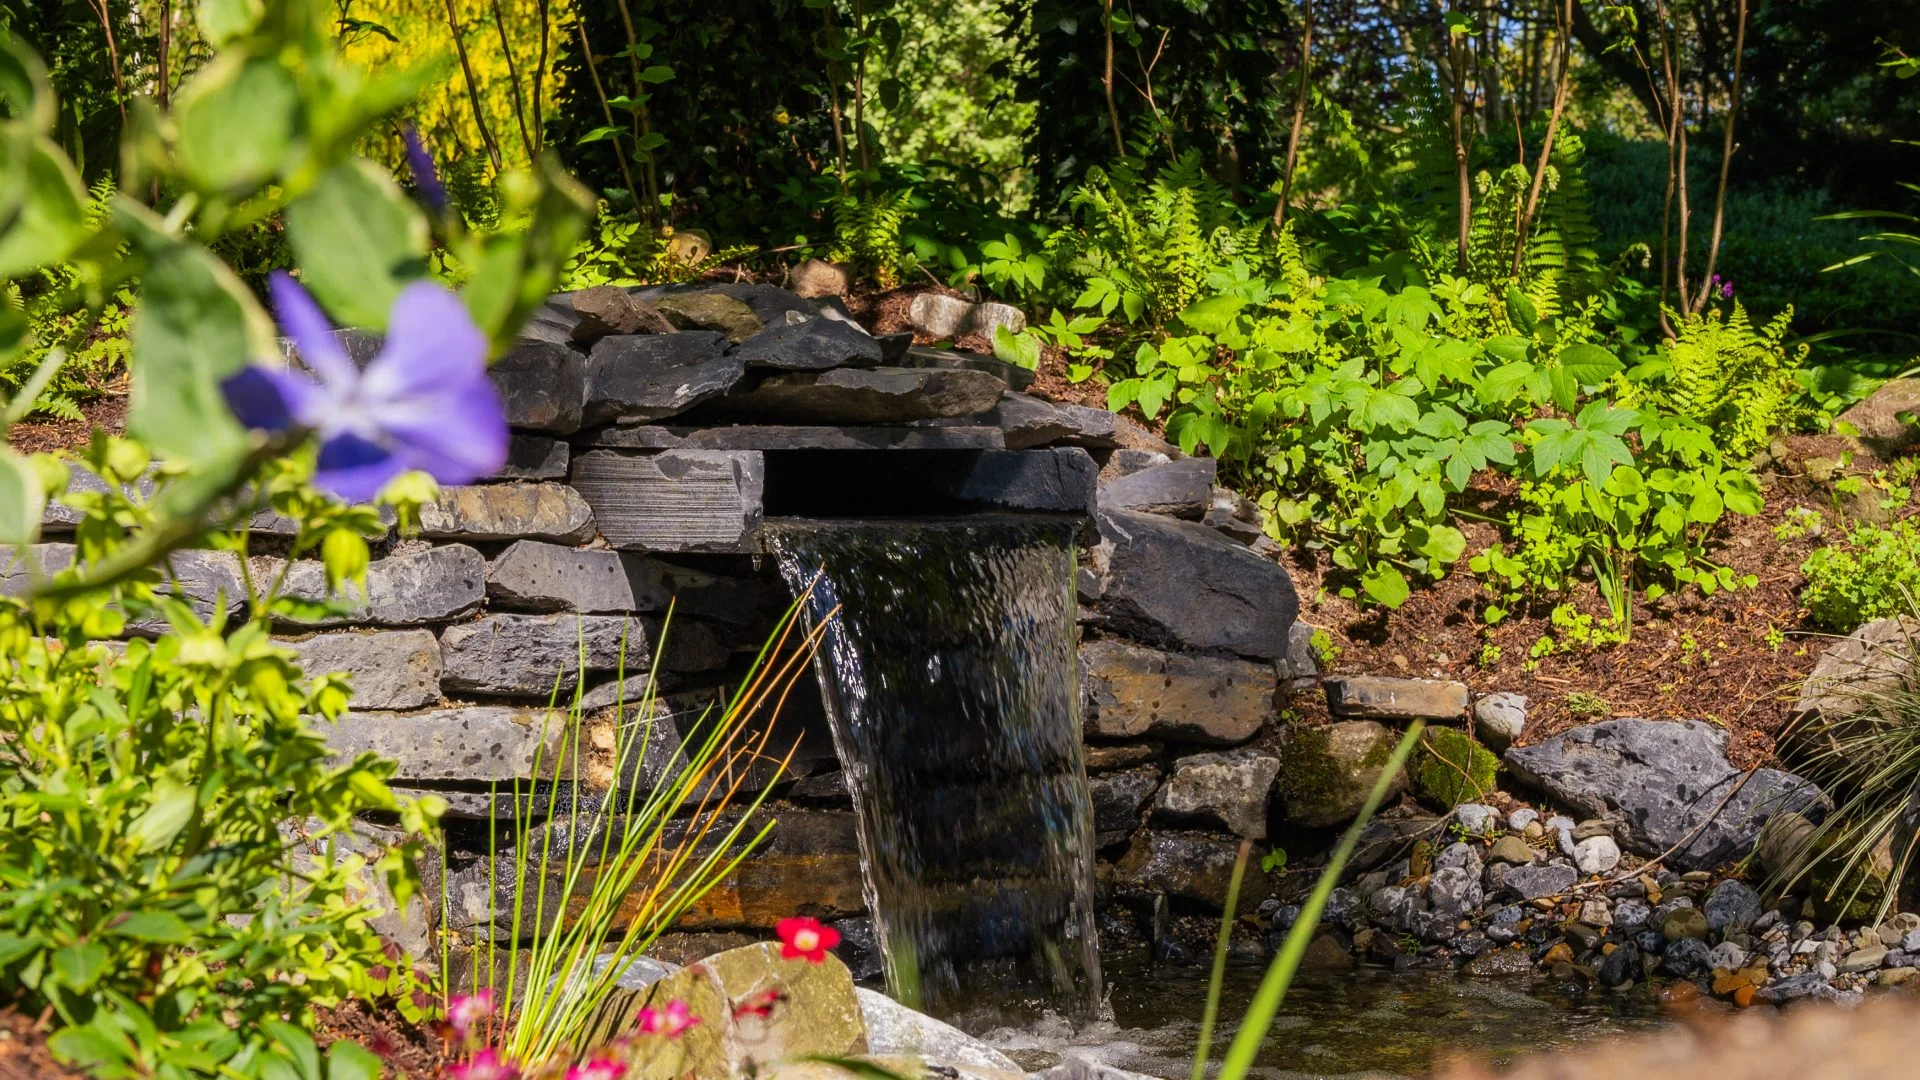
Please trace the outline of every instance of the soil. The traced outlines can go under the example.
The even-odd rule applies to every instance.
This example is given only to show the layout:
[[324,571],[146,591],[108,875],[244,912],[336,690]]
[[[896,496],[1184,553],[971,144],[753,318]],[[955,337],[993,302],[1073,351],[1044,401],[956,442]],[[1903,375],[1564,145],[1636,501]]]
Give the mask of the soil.
[[82,420],[50,419],[32,420],[16,424],[7,432],[5,441],[16,450],[26,454],[61,450],[76,450],[87,445],[95,428],[103,429],[112,434],[122,434],[125,429],[128,396],[124,387],[105,392],[101,397],[81,405]]
[[[349,1001],[336,1008],[320,1010],[316,1013],[317,1041],[323,1047],[341,1039],[351,1039],[383,1059],[388,1080],[438,1080],[450,1058],[444,1051],[443,1040],[428,1030],[410,1025],[396,1013],[387,1009],[377,1010],[362,1002]],[[0,1071],[0,1080],[12,1080],[4,1071]]]
[[86,1073],[64,1067],[54,1060],[47,1046],[48,1031],[33,1017],[7,1007],[0,1009],[0,1080],[86,1080]]

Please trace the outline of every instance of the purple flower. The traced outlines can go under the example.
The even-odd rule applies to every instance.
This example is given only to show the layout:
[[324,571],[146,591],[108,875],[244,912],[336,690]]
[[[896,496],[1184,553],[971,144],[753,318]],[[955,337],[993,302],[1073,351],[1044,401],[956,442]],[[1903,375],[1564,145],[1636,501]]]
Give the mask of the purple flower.
[[444,212],[448,204],[447,192],[437,173],[433,158],[425,147],[416,127],[409,123],[403,131],[406,158],[418,192],[423,202],[436,213]]
[[1709,291],[1718,293],[1721,298],[1730,299],[1734,294],[1734,288],[1731,280],[1723,280],[1720,275],[1716,274],[1711,277],[1709,284]]
[[399,473],[418,468],[444,484],[463,484],[498,471],[506,461],[509,435],[501,399],[486,375],[487,341],[457,296],[432,281],[420,281],[407,286],[393,304],[384,346],[364,370],[357,368],[314,300],[289,274],[276,271],[269,284],[278,321],[319,381],[285,368],[250,365],[221,384],[228,403],[243,425],[265,431],[312,430],[321,439],[315,485],[351,502],[367,501]]

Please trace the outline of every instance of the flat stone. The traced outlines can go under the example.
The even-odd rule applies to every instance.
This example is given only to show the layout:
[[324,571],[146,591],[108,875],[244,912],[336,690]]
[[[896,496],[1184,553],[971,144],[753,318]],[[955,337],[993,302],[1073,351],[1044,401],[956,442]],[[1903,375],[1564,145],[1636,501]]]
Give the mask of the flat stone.
[[829,296],[845,296],[849,289],[849,275],[846,269],[836,264],[815,258],[809,258],[797,264],[789,270],[786,282],[787,289],[801,298],[810,299]]
[[1167,454],[1152,451],[1124,448],[1113,449],[1101,471],[1102,484],[1172,460]]
[[566,543],[580,543],[594,536],[594,517],[588,503],[572,488],[558,483],[521,483],[444,487],[438,499],[420,508],[421,535],[428,538],[469,541],[506,541],[532,539]]
[[[1275,787],[1288,821],[1307,828],[1326,828],[1346,823],[1356,817],[1392,755],[1397,739],[1383,725],[1369,721],[1351,721],[1320,725],[1296,725],[1286,732],[1280,748],[1281,766]],[[1391,780],[1386,798],[1391,801],[1407,788],[1407,778],[1403,768]]]
[[678,285],[648,287],[637,290],[635,295],[657,306],[664,297],[694,294],[716,294],[746,303],[764,326],[783,325],[792,316],[811,319],[818,313],[813,303],[780,286],[760,283],[720,284],[700,282]]
[[[245,583],[236,554],[188,548],[168,555],[168,573],[177,583],[178,593],[202,620],[210,619],[218,610],[230,614],[240,609],[246,601]],[[46,543],[10,548],[0,552],[0,596],[25,596],[34,583],[36,572],[49,576],[72,567],[78,548],[67,543]],[[166,618],[157,615],[128,620],[127,630],[142,635],[165,634],[172,629]],[[155,585],[157,595],[174,594],[175,582]]]
[[665,610],[673,596],[674,568],[641,556],[601,549],[583,549],[525,540],[510,545],[487,568],[487,595],[493,605],[536,611],[569,611],[603,613]]
[[1526,695],[1512,692],[1498,692],[1482,696],[1474,704],[1475,732],[1483,743],[1497,751],[1503,750],[1518,739],[1524,728],[1529,703]]
[[948,493],[953,499],[1007,509],[1037,512],[1092,514],[1098,469],[1088,452],[1076,446],[1026,451],[986,451],[979,454],[968,471]]
[[740,359],[725,352],[726,338],[717,332],[691,331],[673,334],[605,337],[595,344],[586,362],[583,422],[602,423],[616,419],[651,421],[675,415],[699,403],[726,393],[740,381],[744,371]]
[[[79,524],[82,515],[79,510],[55,500],[62,494],[105,493],[108,489],[107,482],[76,462],[67,462],[68,481],[66,488],[60,491],[50,491],[42,515],[42,529],[46,532],[70,532]],[[151,497],[156,488],[153,478],[154,473],[151,468],[146,475],[133,483],[122,486],[122,493],[131,497],[146,499]]]
[[396,762],[400,779],[423,781],[491,781],[528,780],[554,776],[567,726],[563,717],[546,723],[545,711],[497,706],[472,706],[411,713],[383,712],[349,712],[333,725],[317,724],[330,750],[343,758],[368,751]]
[[836,319],[822,317],[798,324],[778,326],[765,330],[739,344],[731,354],[749,368],[793,371],[821,371],[843,367],[873,367],[882,360],[880,343],[858,327]]
[[1299,608],[1292,581],[1283,568],[1201,525],[1130,511],[1102,510],[1096,515],[1103,546],[1112,545],[1106,556],[1101,612],[1112,625],[1152,644],[1224,650],[1250,657],[1277,659],[1287,655],[1288,634]]
[[[1026,391],[1036,379],[1035,372],[1000,360],[993,356],[960,349],[947,349],[913,346],[906,349],[903,355],[889,363],[900,368],[930,368],[975,370],[991,374],[1001,379],[1011,391]],[[1098,413],[1105,410],[1088,410]]]
[[1838,421],[1852,426],[1866,445],[1884,457],[1912,449],[1920,443],[1920,427],[1902,420],[1900,413],[1920,413],[1920,378],[1901,378],[1884,383],[1866,398],[1856,403],[1840,414]]
[[1155,742],[1140,742],[1115,745],[1089,745],[1084,748],[1084,765],[1089,773],[1124,768],[1156,760],[1162,752],[1162,745]]
[[720,332],[731,342],[738,344],[761,332],[764,322],[751,305],[715,290],[662,295],[650,301],[674,326],[682,330],[702,330]]
[[[292,625],[323,627],[352,623],[388,626],[407,626],[453,619],[477,608],[485,597],[486,562],[477,550],[463,545],[447,545],[370,562],[364,592],[350,585],[338,600],[344,612],[312,620],[283,616],[278,619]],[[282,594],[304,600],[323,601],[329,598],[324,567],[318,560],[301,560],[288,569]],[[277,558],[256,558],[256,580],[271,580],[285,563]]]
[[573,310],[571,293],[561,293],[552,296],[532,313],[518,335],[519,340],[525,342],[538,342],[565,346],[571,342],[581,317]]
[[345,674],[351,679],[352,693],[348,706],[359,709],[404,710],[431,705],[439,700],[440,652],[436,637],[427,630],[320,634],[300,641],[281,642],[296,653],[303,671],[309,677],[325,674]]
[[1504,876],[1503,887],[1513,895],[1522,900],[1561,895],[1571,889],[1578,879],[1578,872],[1574,867],[1551,864],[1513,865]]
[[613,671],[621,665],[623,641],[626,670],[644,671],[650,666],[647,628],[640,620],[618,616],[562,614],[552,615],[497,614],[448,627],[441,635],[442,685],[450,690],[492,694],[546,696],[558,685],[564,691],[574,686],[583,668],[588,672]]
[[1205,514],[1211,502],[1212,488],[1217,470],[1217,462],[1211,458],[1189,458],[1148,467],[1100,484],[1098,499],[1102,508],[1128,510],[1197,520]]
[[1159,787],[1161,773],[1158,768],[1146,767],[1104,774],[1090,778],[1089,785],[1097,844],[1102,848],[1126,840],[1140,824],[1140,813]]
[[1125,738],[1149,735],[1177,741],[1229,746],[1252,738],[1272,714],[1277,681],[1271,666],[1227,658],[1167,652],[1108,638],[1083,643],[1079,653],[1085,688],[1085,730],[1090,737]]
[[1177,760],[1155,803],[1155,816],[1175,825],[1222,827],[1247,839],[1264,840],[1267,835],[1267,804],[1281,760],[1273,755],[1255,750],[1239,750],[1195,755]]
[[1208,505],[1199,519],[1202,523],[1223,533],[1242,544],[1253,544],[1265,537],[1265,514],[1252,501],[1230,489],[1215,484],[1210,488]]
[[1881,619],[1866,624],[1826,648],[1802,688],[1793,710],[1800,717],[1817,716],[1829,722],[1844,720],[1858,712],[1866,699],[1900,689],[1911,676],[1916,641],[1920,641],[1920,618]]
[[438,954],[434,932],[433,896],[439,891],[439,860],[431,856],[418,859],[422,883],[405,904],[398,901],[378,867],[383,855],[403,847],[410,838],[402,829],[355,820],[344,830],[327,831],[318,820],[310,819],[285,824],[281,833],[288,842],[291,867],[295,874],[310,875],[330,856],[337,866],[357,859],[357,865],[348,865],[343,900],[354,909],[368,914],[368,927],[414,962],[437,964]]
[[979,426],[918,427],[737,425],[699,429],[618,426],[601,428],[581,441],[588,445],[607,448],[745,450],[981,450],[1006,448],[1003,434],[998,428]]
[[1496,862],[1512,865],[1530,865],[1534,860],[1534,851],[1520,836],[1508,834],[1499,838],[1489,850],[1486,858],[1489,863]]
[[489,368],[488,375],[503,400],[510,427],[568,435],[581,426],[586,383],[584,355],[566,344],[523,339]]
[[763,512],[764,462],[757,451],[679,450],[650,455],[596,449],[575,456],[572,483],[592,509],[602,533],[613,546],[624,550],[675,552],[745,552],[754,550]]
[[1529,746],[1508,749],[1504,761],[1517,778],[1587,817],[1605,817],[1619,824],[1619,839],[1629,849],[1651,857],[1695,835],[1667,858],[1667,865],[1679,871],[1705,870],[1743,857],[1752,850],[1766,821],[1775,814],[1810,811],[1819,814],[1827,801],[1817,786],[1788,772],[1767,768],[1758,769],[1728,798],[1743,774],[1726,761],[1727,732],[1699,721],[1675,722],[1621,719],[1586,726]]
[[975,422],[999,428],[1004,434],[1004,443],[1009,450],[1051,445],[1074,445],[1091,448],[1111,447],[1114,415],[1106,410],[1068,404],[1056,404],[1010,390],[1002,395],[994,408],[980,416]]
[[1469,692],[1464,683],[1450,681],[1358,675],[1328,677],[1322,682],[1330,711],[1340,716],[1398,720],[1420,719],[1446,721],[1458,720],[1467,710]]
[[571,333],[572,340],[588,345],[602,338],[615,335],[652,334],[674,333],[675,327],[657,308],[635,297],[625,289],[617,286],[603,285],[569,294],[571,305],[578,320]]
[[[1202,902],[1217,910],[1224,908],[1238,849],[1237,842],[1218,837],[1148,828],[1137,832],[1128,850],[1115,867],[1117,879],[1121,884]],[[1244,912],[1254,910],[1271,893],[1267,875],[1249,872],[1244,879],[1237,907]]]
[[955,1028],[900,1004],[878,991],[857,986],[856,990],[866,1029],[869,1055],[914,1057],[951,1068],[990,1069],[1011,1073],[1023,1072],[1019,1066],[1000,1052]]
[[489,479],[496,480],[564,481],[568,471],[570,448],[566,441],[534,435],[515,434],[510,441],[507,463]]
[[712,402],[709,408],[722,417],[748,421],[768,421],[810,424],[889,424],[948,417],[971,417],[990,410],[1007,385],[993,375],[968,369],[843,368],[822,372],[780,372],[765,377],[756,385]]
[[914,296],[909,309],[909,321],[916,331],[929,337],[950,340],[964,336],[970,328],[974,304],[962,298],[936,292],[924,292]]

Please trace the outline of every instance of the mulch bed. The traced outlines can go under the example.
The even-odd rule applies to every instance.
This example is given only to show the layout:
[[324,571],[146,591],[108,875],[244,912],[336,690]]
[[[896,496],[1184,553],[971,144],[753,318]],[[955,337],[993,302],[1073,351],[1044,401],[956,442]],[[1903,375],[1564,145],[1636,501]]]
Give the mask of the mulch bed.
[[0,1008],[0,1080],[87,1080],[87,1074],[64,1067],[55,1061],[47,1046],[47,1039],[51,1031],[42,1027],[37,1017],[22,1014],[11,1007]]
[[[349,1001],[335,1008],[316,1012],[316,1042],[323,1047],[341,1039],[350,1039],[382,1058],[386,1066],[388,1080],[437,1080],[451,1059],[445,1052],[443,1040],[429,1030],[411,1025],[396,1013],[387,1009],[377,1010],[363,1002]],[[4,1072],[0,1072],[0,1080],[10,1080]]]

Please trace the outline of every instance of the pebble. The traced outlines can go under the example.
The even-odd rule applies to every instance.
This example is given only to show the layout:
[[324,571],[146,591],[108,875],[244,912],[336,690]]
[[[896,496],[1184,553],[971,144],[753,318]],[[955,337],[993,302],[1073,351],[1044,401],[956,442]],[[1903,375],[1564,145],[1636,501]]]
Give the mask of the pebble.
[[1500,816],[1498,811],[1493,807],[1475,803],[1463,803],[1456,807],[1453,813],[1455,821],[1470,835],[1490,835],[1497,829]]
[[1474,846],[1464,843],[1454,843],[1442,850],[1434,859],[1433,865],[1436,871],[1449,868],[1462,869],[1478,879],[1483,867],[1480,854]]
[[1693,940],[1704,944],[1709,932],[1706,918],[1700,911],[1689,906],[1670,911],[1661,923],[1661,935],[1669,942]]
[[1687,979],[1698,978],[1708,974],[1711,969],[1710,951],[1702,940],[1691,937],[1682,937],[1669,942],[1663,953],[1663,967],[1674,976]]
[[1518,865],[1527,865],[1533,863],[1534,851],[1519,836],[1507,835],[1498,839],[1486,855],[1489,863],[1504,863]]
[[1613,838],[1605,833],[1579,840],[1572,853],[1577,867],[1585,875],[1601,875],[1612,871],[1621,860],[1621,852]]
[[1900,950],[1908,953],[1920,953],[1920,929],[1908,933],[1900,940]]
[[1872,971],[1881,967],[1889,951],[1884,946],[1876,944],[1855,950],[1837,965],[1839,972],[1848,974]]
[[1590,819],[1580,822],[1573,830],[1573,835],[1576,842],[1582,841],[1596,837],[1603,836],[1612,837],[1612,829],[1606,821],[1598,819]]
[[1538,821],[1539,815],[1537,811],[1531,808],[1522,808],[1515,810],[1508,815],[1507,822],[1508,829],[1515,832],[1523,832],[1530,825]]
[[1879,985],[1888,986],[1896,986],[1901,985],[1913,979],[1916,974],[1920,974],[1920,969],[1910,966],[1884,968],[1877,973],[1876,981]]
[[1605,929],[1613,925],[1614,919],[1612,905],[1604,899],[1594,899],[1583,902],[1578,913],[1578,919],[1581,923],[1598,928]]
[[1702,906],[1709,926],[1715,932],[1746,929],[1759,917],[1763,909],[1760,897],[1754,890],[1739,881],[1728,880],[1723,882],[1710,893]]
[[1641,899],[1629,897],[1618,901],[1614,906],[1613,917],[1615,923],[1625,929],[1631,929],[1646,925],[1652,913],[1651,908]]
[[1715,970],[1738,971],[1746,966],[1750,955],[1747,950],[1731,942],[1723,942],[1711,949],[1708,959],[1710,966]]
[[1540,821],[1531,821],[1523,827],[1524,836],[1529,840],[1537,841],[1546,835],[1546,830]]

